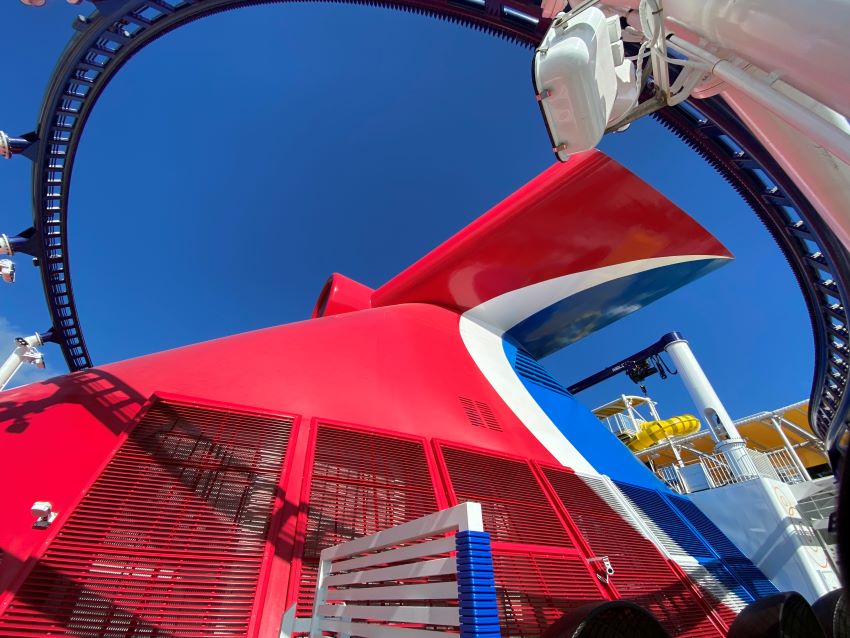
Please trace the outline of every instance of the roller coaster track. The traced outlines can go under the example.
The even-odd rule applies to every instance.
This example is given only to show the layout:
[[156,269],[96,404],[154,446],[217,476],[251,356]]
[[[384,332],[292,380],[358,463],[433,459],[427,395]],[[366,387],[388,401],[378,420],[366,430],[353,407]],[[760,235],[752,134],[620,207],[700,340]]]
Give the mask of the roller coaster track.
[[[39,259],[44,288],[53,323],[52,339],[58,343],[72,372],[92,366],[73,297],[67,235],[68,197],[74,158],[88,116],[109,81],[138,50],[175,28],[208,15],[244,6],[287,1],[277,0],[95,0],[96,12],[73,23],[77,32],[68,44],[51,79],[41,110],[35,141],[27,154],[33,159],[33,210],[36,245],[29,250]],[[838,240],[781,168],[720,98],[688,102],[659,112],[655,116],[712,164],[748,202],[781,248],[800,285],[810,314],[815,344],[815,367],[810,406],[811,424],[830,446],[847,427],[850,350],[846,312],[850,283],[850,258]],[[549,26],[538,5],[514,0],[348,0],[353,4],[368,4],[414,12],[460,23],[534,48]]]

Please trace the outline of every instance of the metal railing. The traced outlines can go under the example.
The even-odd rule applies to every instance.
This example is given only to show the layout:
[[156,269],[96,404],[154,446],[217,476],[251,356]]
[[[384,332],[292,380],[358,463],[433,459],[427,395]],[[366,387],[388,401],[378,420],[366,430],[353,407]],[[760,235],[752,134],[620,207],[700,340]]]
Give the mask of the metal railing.
[[792,457],[790,452],[784,448],[781,448],[764,453],[763,456],[768,459],[779,480],[787,484],[794,484],[803,482],[810,479],[802,474],[797,463]]
[[669,465],[658,468],[655,473],[672,489],[681,494],[747,481],[756,478],[769,478],[788,484],[795,484],[809,480],[802,473],[787,449],[781,448],[763,453],[752,449],[747,450],[759,474],[750,476],[736,476],[728,465],[721,453],[702,454],[696,459],[686,462],[683,467]]

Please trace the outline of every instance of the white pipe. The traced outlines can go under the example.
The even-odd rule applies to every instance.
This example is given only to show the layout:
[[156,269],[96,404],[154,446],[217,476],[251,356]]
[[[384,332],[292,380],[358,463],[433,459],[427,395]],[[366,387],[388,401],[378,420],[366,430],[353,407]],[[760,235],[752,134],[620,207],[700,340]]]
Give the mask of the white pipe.
[[26,352],[26,348],[22,346],[17,346],[6,360],[0,367],[0,391],[3,390],[17,372],[23,363],[22,354]]
[[[711,44],[777,75],[789,84],[845,115],[850,114],[850,65],[845,63],[850,55],[850,39],[847,34],[850,23],[850,0],[662,0],[667,30],[691,41],[708,40]],[[608,7],[637,10],[640,0],[601,0]]]
[[[33,335],[16,341],[17,344],[14,350],[0,367],[0,392],[6,387],[16,373],[25,362],[34,362],[31,357],[26,356],[33,353],[34,348],[44,344],[41,337],[37,332]],[[39,367],[44,367],[43,364]]]
[[850,65],[845,64],[849,54],[847,30],[850,25],[850,0],[664,0],[664,8],[671,30],[679,31],[683,28],[781,78],[791,85],[841,113],[850,114]]
[[834,125],[820,117],[735,65],[676,36],[670,36],[667,42],[691,58],[707,62],[712,66],[711,73],[748,95],[809,138],[815,143],[831,152],[844,162],[850,164],[850,136]]
[[666,345],[665,350],[670,356],[684,385],[696,406],[708,423],[710,432],[716,443],[715,449],[723,454],[734,477],[739,479],[758,476],[759,474],[734,423],[713,388],[690,348],[687,341],[680,339]]
[[798,435],[802,438],[806,439],[807,442],[814,443],[821,448],[822,451],[823,442],[809,432],[806,431],[784,417],[780,415],[777,417],[784,425],[784,427]]
[[805,480],[811,480],[811,477],[796,450],[792,445],[786,435],[779,420],[775,417],[771,417],[771,421],[776,431],[780,437],[793,462],[794,462],[801,474]]

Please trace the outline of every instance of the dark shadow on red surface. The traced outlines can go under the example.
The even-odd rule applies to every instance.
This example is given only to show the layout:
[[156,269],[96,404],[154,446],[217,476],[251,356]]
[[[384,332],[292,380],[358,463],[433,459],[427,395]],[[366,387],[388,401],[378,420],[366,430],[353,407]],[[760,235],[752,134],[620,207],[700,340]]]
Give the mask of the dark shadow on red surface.
[[[37,399],[21,401],[0,401],[0,422],[12,421],[6,427],[7,433],[22,434],[32,425],[28,418],[29,415],[38,414],[52,407],[62,404],[79,404],[115,435],[126,431],[147,399],[120,379],[109,373],[99,369],[89,369],[84,371],[31,385],[39,387],[53,386],[56,390],[48,395]],[[55,382],[61,379],[61,384]]]

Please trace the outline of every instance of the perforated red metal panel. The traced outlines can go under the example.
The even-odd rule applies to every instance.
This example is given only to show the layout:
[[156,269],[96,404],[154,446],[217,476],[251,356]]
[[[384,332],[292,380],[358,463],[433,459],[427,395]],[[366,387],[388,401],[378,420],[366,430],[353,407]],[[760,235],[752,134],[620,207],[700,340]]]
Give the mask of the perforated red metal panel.
[[513,553],[495,550],[493,558],[502,635],[506,637],[539,637],[544,629],[559,619],[565,611],[604,598],[588,574],[582,559],[578,557],[535,552]]
[[515,542],[538,545],[549,545],[561,547],[574,547],[572,542],[530,468],[526,462],[442,445],[441,449],[457,502],[477,501],[482,504],[485,528],[494,542]]
[[131,637],[248,636],[252,612],[256,606],[258,581],[284,458],[294,419],[157,400],[97,478],[22,585],[0,621],[0,636],[80,635],[94,637]]
[[674,636],[696,637],[725,635],[709,619],[706,609],[691,589],[674,571],[669,563],[649,540],[644,537],[619,515],[578,476],[566,470],[547,467],[542,470],[578,528],[597,556],[608,556],[615,570],[611,581],[622,597],[636,602],[651,611]]
[[311,616],[317,564],[320,551],[327,547],[422,517],[440,509],[429,469],[423,442],[380,435],[369,432],[321,424],[317,430],[315,456],[312,472],[297,612],[300,617]]
[[493,543],[493,557],[502,636],[538,636],[567,610],[606,597],[588,569],[586,559],[574,542],[529,464],[524,461],[442,444],[439,447],[456,501],[479,501],[482,505],[485,530],[490,533]]

